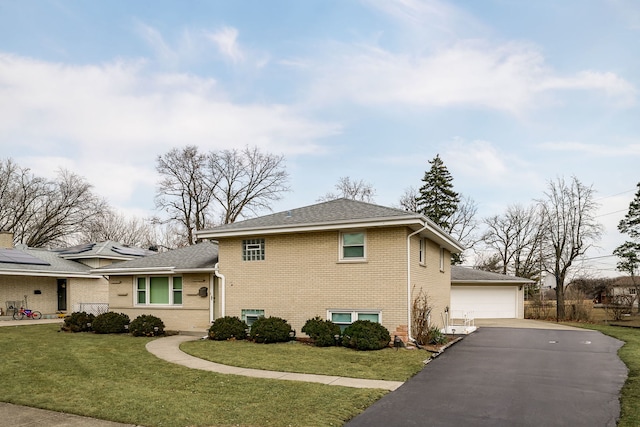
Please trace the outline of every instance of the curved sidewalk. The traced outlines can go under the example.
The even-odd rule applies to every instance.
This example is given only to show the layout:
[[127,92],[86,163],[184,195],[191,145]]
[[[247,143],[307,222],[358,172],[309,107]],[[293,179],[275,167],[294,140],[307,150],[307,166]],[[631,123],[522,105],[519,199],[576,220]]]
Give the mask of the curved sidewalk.
[[197,369],[225,374],[238,375],[252,377],[318,383],[332,385],[359,388],[368,388],[383,389],[392,391],[403,385],[402,381],[394,381],[374,380],[310,374],[280,372],[236,367],[221,364],[204,360],[187,354],[180,350],[180,344],[187,341],[200,339],[198,337],[183,335],[177,335],[157,339],[148,343],[145,348],[157,357],[166,361],[182,365],[192,369]]

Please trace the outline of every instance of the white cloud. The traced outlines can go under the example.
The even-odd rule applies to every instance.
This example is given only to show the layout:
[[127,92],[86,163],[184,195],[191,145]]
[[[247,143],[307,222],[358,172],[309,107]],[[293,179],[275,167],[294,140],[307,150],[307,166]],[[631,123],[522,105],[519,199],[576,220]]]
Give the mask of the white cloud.
[[497,45],[475,41],[464,41],[425,53],[414,54],[393,52],[374,46],[333,45],[328,57],[317,62],[318,80],[313,92],[316,99],[325,102],[345,100],[365,105],[377,105],[402,104],[433,108],[440,107],[469,107],[495,109],[518,115],[530,109],[538,107],[544,96],[555,95],[561,90],[569,89],[602,92],[609,98],[623,105],[631,105],[635,100],[635,91],[632,85],[613,73],[607,72],[584,71],[573,76],[557,77],[546,63],[542,54],[535,46],[525,43],[508,43]]
[[[149,176],[153,174],[155,158],[173,148],[190,144],[199,146],[203,151],[256,145],[265,150],[279,154],[294,155],[322,151],[317,140],[340,133],[341,129],[338,124],[309,119],[294,106],[262,103],[238,104],[229,100],[213,79],[205,79],[186,74],[148,74],[144,62],[116,62],[100,65],[81,66],[51,63],[0,53],[0,131],[3,156],[17,158],[26,156],[39,157],[55,156],[58,160],[51,161],[83,175],[100,188],[100,194],[123,201],[141,186],[149,187]],[[61,158],[73,159],[71,164]]]
[[557,141],[553,142],[548,142],[537,145],[539,148],[550,151],[563,152],[569,152],[583,154],[600,157],[619,157],[636,156],[640,155],[640,143],[635,144],[619,145],[610,144],[606,145],[602,144],[591,144],[567,141]]
[[238,29],[231,27],[224,27],[216,32],[207,34],[208,38],[215,43],[221,53],[228,58],[234,63],[244,62],[245,56],[237,41],[238,35]]

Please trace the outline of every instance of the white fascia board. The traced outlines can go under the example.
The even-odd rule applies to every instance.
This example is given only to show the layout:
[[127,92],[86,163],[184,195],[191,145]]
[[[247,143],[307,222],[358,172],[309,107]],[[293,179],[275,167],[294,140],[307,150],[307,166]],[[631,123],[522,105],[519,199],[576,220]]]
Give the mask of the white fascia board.
[[20,276],[43,277],[56,277],[79,278],[83,278],[98,279],[102,276],[97,276],[91,273],[72,273],[65,271],[35,271],[13,270],[1,270],[0,275],[5,276]]
[[148,274],[161,274],[172,273],[175,271],[175,267],[142,267],[138,268],[100,269],[94,269],[90,271],[95,274],[108,275],[125,275]]
[[528,279],[518,280],[514,280],[510,279],[508,280],[452,280],[451,283],[453,285],[467,285],[471,286],[476,285],[510,285],[512,286],[526,284],[532,284],[536,282]]
[[258,235],[266,235],[308,232],[338,230],[368,228],[398,226],[403,226],[420,225],[419,218],[410,218],[395,219],[391,218],[385,219],[359,220],[323,223],[319,224],[307,224],[267,227],[258,227],[238,229],[224,230],[218,232],[214,229],[197,232],[197,237],[205,239],[214,239],[228,237],[240,237]]
[[186,269],[175,269],[174,272],[177,273],[208,273],[213,274],[216,270],[217,272],[217,268],[188,268]]
[[215,240],[220,238],[237,237],[243,237],[261,235],[288,234],[294,233],[339,230],[399,226],[416,227],[417,230],[426,226],[429,228],[421,233],[448,250],[452,252],[461,252],[465,249],[461,244],[436,226],[435,224],[423,215],[417,215],[399,218],[380,218],[365,220],[360,220],[333,222],[314,224],[308,224],[268,227],[258,227],[238,229],[224,230],[216,232],[215,229],[196,232],[198,238]]

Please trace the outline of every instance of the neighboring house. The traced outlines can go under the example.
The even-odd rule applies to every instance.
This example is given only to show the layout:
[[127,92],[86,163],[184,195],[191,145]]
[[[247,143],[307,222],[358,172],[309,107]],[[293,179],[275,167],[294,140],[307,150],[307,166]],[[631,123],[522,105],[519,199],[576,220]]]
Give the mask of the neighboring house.
[[29,248],[23,245],[13,246],[13,234],[8,232],[0,232],[0,306],[4,315],[9,308],[23,306],[40,311],[45,315],[78,311],[106,310],[108,302],[108,282],[106,278],[91,273],[91,267],[109,264],[148,255],[149,251],[131,248],[112,242],[102,242],[55,250]]
[[127,314],[131,320],[143,314],[154,315],[163,321],[167,329],[185,331],[200,331],[208,328],[213,320],[224,312],[224,287],[216,276],[216,267],[218,256],[218,245],[210,242],[203,242],[198,244],[92,270],[94,274],[109,276],[109,307],[111,311]]
[[604,293],[605,294],[604,301],[609,304],[612,296],[620,296],[624,295],[628,296],[628,299],[633,299],[632,305],[636,307],[638,306],[638,299],[636,283],[640,288],[640,277],[621,276],[614,281],[611,285],[609,290]]
[[[298,333],[307,320],[316,316],[331,320],[343,327],[359,319],[382,323],[394,335],[407,339],[413,300],[420,290],[427,292],[432,309],[432,323],[441,326],[446,308],[450,305],[451,271],[450,264],[451,254],[462,252],[463,246],[423,215],[347,199],[339,199],[199,231],[198,238],[217,241],[219,258],[212,294],[216,297],[211,318],[228,315],[237,316],[250,323],[259,316],[276,316],[286,319]],[[118,289],[128,301],[129,306],[138,304],[132,294],[145,276],[139,276]],[[191,316],[190,311],[182,310],[182,316]],[[113,290],[109,302],[115,303]],[[170,321],[179,320],[173,315]]]
[[451,299],[450,314],[451,318],[459,318],[464,317],[473,319],[492,318],[524,318],[524,286],[536,283],[528,279],[453,265],[451,275]]

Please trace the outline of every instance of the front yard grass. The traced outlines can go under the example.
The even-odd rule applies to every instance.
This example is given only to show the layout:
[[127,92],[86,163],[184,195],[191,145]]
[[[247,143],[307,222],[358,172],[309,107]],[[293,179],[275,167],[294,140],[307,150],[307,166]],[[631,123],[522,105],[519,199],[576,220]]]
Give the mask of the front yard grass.
[[430,357],[430,353],[423,350],[397,350],[390,348],[377,351],[357,351],[339,346],[333,347],[315,347],[299,342],[294,342],[275,344],[260,344],[244,341],[222,341],[201,340],[184,342],[180,348],[185,352],[199,358],[223,364],[246,368],[359,378],[400,381],[405,381],[424,368],[424,361]]
[[0,327],[0,377],[3,383],[0,389],[0,401],[71,413],[113,421],[148,426],[332,426],[339,426],[361,412],[386,393],[382,390],[360,389],[309,383],[240,377],[190,369],[160,360],[146,351],[145,345],[152,338],[137,338],[126,335],[98,335],[87,333],[60,333],[58,324],[22,326]]
[[625,342],[625,343],[618,353],[621,360],[625,363],[629,370],[627,380],[621,391],[621,417],[617,427],[625,427],[640,426],[640,329],[616,326],[597,324],[580,324],[572,324],[572,325],[590,329],[596,330]]

